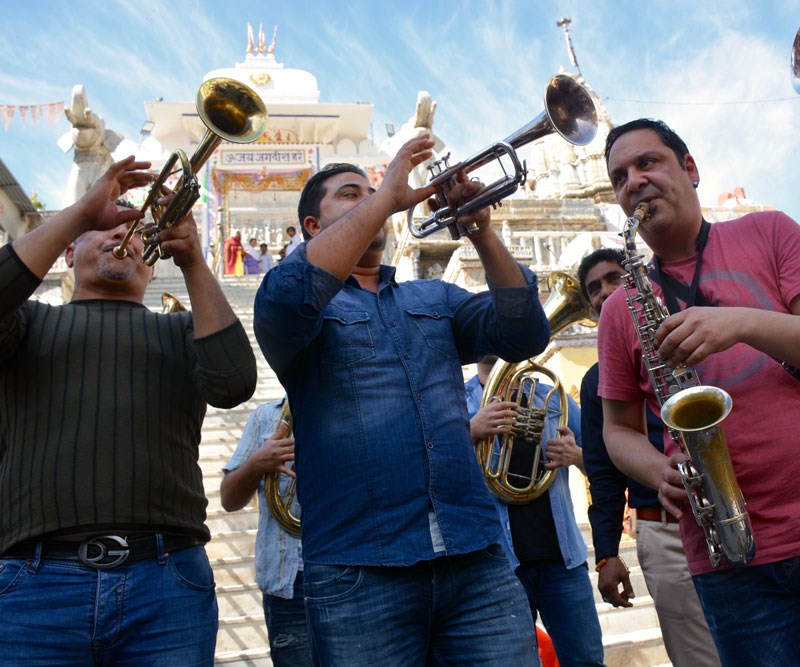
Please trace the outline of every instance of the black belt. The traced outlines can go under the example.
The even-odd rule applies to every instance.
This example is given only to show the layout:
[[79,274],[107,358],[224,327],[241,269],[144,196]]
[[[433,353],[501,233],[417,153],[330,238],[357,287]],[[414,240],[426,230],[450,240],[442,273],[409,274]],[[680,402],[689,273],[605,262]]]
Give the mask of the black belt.
[[[15,544],[0,557],[5,558],[32,560],[36,558],[37,546],[42,545],[38,557],[47,560],[79,561],[90,567],[97,569],[111,569],[123,564],[155,558],[159,555],[157,534],[128,539],[118,535],[110,534],[93,537],[82,542],[49,541],[26,541]],[[200,539],[188,536],[161,534],[162,544],[162,552],[165,554],[187,548],[204,544]]]

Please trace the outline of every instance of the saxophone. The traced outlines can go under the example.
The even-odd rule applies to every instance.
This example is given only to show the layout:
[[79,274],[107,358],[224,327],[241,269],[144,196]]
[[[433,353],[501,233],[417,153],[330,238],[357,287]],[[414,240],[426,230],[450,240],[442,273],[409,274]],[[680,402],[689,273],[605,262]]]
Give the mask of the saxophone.
[[670,314],[653,292],[642,255],[637,252],[635,238],[639,227],[648,217],[649,204],[644,202],[637,205],[633,215],[627,219],[623,231],[626,275],[623,280],[627,301],[642,348],[643,359],[661,409],[661,418],[667,426],[671,437],[689,459],[677,466],[686,489],[695,519],[704,531],[712,567],[723,564],[744,565],[755,556],[755,543],[744,499],[734,473],[724,434],[719,426],[733,408],[730,395],[722,389],[701,384],[696,370],[691,367],[670,368],[658,358],[654,335],[661,324]]

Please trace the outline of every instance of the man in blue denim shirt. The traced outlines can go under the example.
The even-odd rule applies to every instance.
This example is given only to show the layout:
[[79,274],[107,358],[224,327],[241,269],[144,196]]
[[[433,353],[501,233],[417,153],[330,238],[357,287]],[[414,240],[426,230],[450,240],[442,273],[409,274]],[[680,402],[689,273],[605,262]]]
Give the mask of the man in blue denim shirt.
[[[568,427],[558,427],[560,404],[556,395],[556,406],[548,409],[541,440],[546,444],[547,468],[556,471],[555,479],[546,492],[525,505],[508,505],[496,497],[497,507],[504,527],[505,545],[516,572],[526,591],[534,621],[538,612],[553,643],[560,665],[564,667],[583,665],[603,666],[602,636],[586,562],[588,551],[575,519],[569,488],[569,466],[574,465],[582,470],[580,408],[568,395]],[[510,401],[494,401],[481,408],[484,386],[497,357],[487,356],[476,364],[478,373],[465,384],[473,442],[503,434],[510,428],[520,404]],[[544,407],[547,393],[553,387],[540,382],[536,385],[534,403],[536,407]]]
[[[381,265],[387,218],[436,194],[436,187],[410,188],[407,180],[412,169],[431,156],[432,142],[426,134],[405,144],[390,164],[379,190],[374,191],[364,173],[351,165],[338,165],[314,175],[305,187],[299,204],[299,218],[307,241],[267,275],[256,297],[254,329],[262,350],[287,391],[293,410],[299,492],[303,508],[304,586],[314,649],[321,664],[354,666],[438,664],[537,665],[533,625],[524,595],[499,544],[501,528],[494,505],[479,470],[470,438],[461,366],[493,352],[518,361],[541,351],[549,339],[549,327],[539,302],[535,275],[516,263],[491,228],[488,209],[473,212],[461,220],[477,227],[469,237],[485,268],[489,291],[476,294],[439,280],[396,283],[392,267]],[[464,179],[455,184],[451,195],[457,202],[475,194],[481,185]]]

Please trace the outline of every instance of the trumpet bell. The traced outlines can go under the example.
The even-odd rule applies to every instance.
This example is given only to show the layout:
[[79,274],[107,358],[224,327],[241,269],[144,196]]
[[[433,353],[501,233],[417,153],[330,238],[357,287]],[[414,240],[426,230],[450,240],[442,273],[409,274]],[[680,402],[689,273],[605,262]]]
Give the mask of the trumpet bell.
[[581,146],[589,144],[596,137],[598,124],[596,107],[588,91],[569,75],[554,75],[545,87],[545,107],[542,113],[527,126],[505,140],[515,148],[522,146],[550,133],[555,132],[571,144]]
[[233,143],[250,143],[261,137],[268,125],[268,116],[266,108],[260,97],[247,86],[233,79],[218,77],[203,82],[199,88],[196,97],[196,106],[199,117],[207,128],[220,138]]

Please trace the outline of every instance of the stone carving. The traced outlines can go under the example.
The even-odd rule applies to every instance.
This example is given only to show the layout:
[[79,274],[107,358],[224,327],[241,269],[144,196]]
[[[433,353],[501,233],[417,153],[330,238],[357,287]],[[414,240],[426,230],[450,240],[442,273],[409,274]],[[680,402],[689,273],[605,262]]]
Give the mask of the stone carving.
[[67,206],[78,200],[105,171],[113,161],[112,153],[118,146],[123,138],[122,134],[105,128],[105,121],[101,116],[94,114],[89,106],[85,90],[83,85],[75,85],[72,90],[71,107],[65,110],[65,115],[72,125],[72,129],[58,140],[58,144],[65,153],[74,147],[73,165],[69,176],[65,194]]
[[420,91],[418,95],[414,125],[416,129],[431,131],[436,107],[436,103],[432,99],[430,95],[427,91]]
[[[419,91],[416,106],[415,114],[381,145],[381,150],[391,156],[395,155],[402,145],[411,139],[426,133],[437,143],[434,147],[434,158],[443,151],[444,144],[432,131],[436,105],[427,91]],[[410,180],[414,187],[419,187],[428,182],[427,162],[419,165],[412,171]]]

